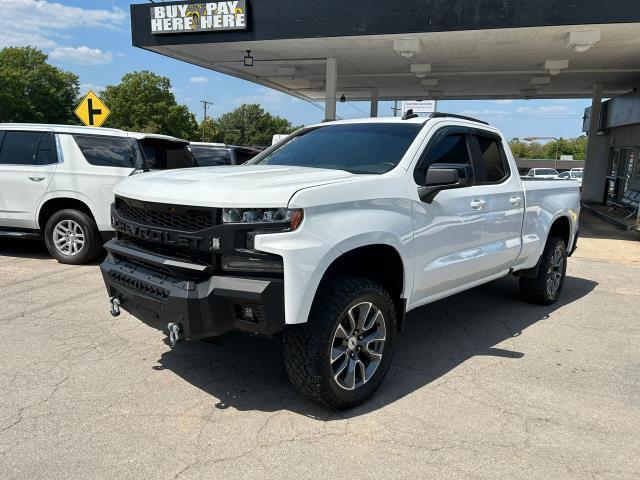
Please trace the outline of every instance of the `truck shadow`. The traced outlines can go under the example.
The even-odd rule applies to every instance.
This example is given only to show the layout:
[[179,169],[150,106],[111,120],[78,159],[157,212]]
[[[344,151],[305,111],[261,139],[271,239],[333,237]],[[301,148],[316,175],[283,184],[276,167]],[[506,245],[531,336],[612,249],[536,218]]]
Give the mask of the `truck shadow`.
[[360,407],[344,412],[334,412],[315,404],[296,392],[289,382],[283,365],[281,344],[271,340],[234,332],[212,341],[187,343],[163,354],[156,369],[167,369],[219,400],[215,408],[223,409],[231,407],[241,411],[252,410],[269,411],[288,410],[324,421],[354,417],[379,409],[435,381],[472,357],[479,355],[501,357],[516,362],[527,353],[495,346],[519,335],[528,327],[547,318],[556,310],[589,294],[598,285],[594,281],[568,276],[561,297],[555,305],[544,307],[525,303],[519,298],[517,281],[511,276],[417,309],[408,314],[404,331],[398,336],[396,352],[389,373],[373,398]]
[[4,238],[4,237],[0,239],[0,255],[5,256],[21,258],[44,259],[52,259],[45,246],[44,241],[35,239]]

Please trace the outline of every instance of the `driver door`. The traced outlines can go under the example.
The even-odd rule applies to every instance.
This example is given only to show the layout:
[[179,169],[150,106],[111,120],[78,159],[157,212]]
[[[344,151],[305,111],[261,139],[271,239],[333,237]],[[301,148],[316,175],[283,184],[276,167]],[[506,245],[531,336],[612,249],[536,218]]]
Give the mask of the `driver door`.
[[445,127],[434,134],[414,170],[414,180],[418,188],[426,182],[426,175],[429,168],[443,166],[447,167],[455,166],[470,175],[465,186],[439,191],[435,197],[426,201],[417,198],[413,201],[412,212],[414,239],[415,277],[412,304],[426,303],[478,281],[487,275],[483,268],[483,246],[486,242],[485,224],[486,220],[485,208],[488,203],[485,191],[474,185],[473,142],[471,129],[464,127]]

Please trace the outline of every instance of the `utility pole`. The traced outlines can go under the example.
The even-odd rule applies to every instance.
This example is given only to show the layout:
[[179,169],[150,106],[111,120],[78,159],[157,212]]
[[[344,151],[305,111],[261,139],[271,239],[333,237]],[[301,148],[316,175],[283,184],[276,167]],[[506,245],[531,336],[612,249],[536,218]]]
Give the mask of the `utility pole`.
[[205,122],[207,118],[207,110],[208,106],[213,104],[213,102],[205,101],[207,100],[203,100],[199,102],[203,103],[204,113],[202,124],[202,140],[204,143],[205,139]]

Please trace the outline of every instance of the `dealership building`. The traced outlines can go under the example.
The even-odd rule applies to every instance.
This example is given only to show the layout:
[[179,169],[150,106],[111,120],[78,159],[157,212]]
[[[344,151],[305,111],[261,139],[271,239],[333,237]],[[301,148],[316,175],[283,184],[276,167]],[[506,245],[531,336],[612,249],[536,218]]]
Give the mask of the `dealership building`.
[[[401,1],[373,0],[300,2],[296,0],[244,0],[228,2],[156,2],[131,5],[133,45],[138,47],[277,90],[323,106],[328,121],[336,117],[336,101],[341,98],[371,101],[370,116],[377,116],[379,100],[466,99],[524,99],[591,98],[592,104],[585,117],[585,129],[590,138],[582,193],[585,201],[601,202],[614,151],[629,162],[628,148],[636,148],[630,172],[638,170],[638,98],[632,94],[640,84],[640,1],[610,0],[604,4],[597,0],[405,0]],[[625,113],[628,104],[636,113]]]

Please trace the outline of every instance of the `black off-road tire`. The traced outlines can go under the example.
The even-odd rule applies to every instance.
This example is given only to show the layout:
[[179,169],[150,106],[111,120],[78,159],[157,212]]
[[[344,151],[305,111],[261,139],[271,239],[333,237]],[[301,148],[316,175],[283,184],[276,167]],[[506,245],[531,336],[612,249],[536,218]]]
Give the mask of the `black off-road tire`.
[[[562,239],[550,236],[541,257],[537,277],[533,278],[520,277],[519,281],[521,297],[530,302],[542,305],[550,305],[556,302],[562,290],[566,274],[567,260],[567,255],[566,244]],[[559,283],[556,288],[549,288],[548,285],[551,275],[556,276],[560,274]],[[562,260],[562,264],[560,268],[556,265],[558,257]]]
[[[288,326],[285,331],[284,360],[289,379],[298,390],[315,401],[333,409],[346,409],[354,407],[366,401],[374,392],[383,380],[390,366],[394,350],[397,327],[397,318],[395,305],[388,293],[379,284],[364,278],[348,276],[336,276],[324,281],[318,289],[307,323]],[[362,302],[369,302],[379,309],[384,318],[385,331],[385,339],[381,358],[377,368],[366,382],[353,390],[344,390],[336,381],[332,372],[330,357],[334,335],[340,321],[346,317],[348,311]]]
[[[90,262],[98,258],[103,252],[102,246],[103,242],[95,222],[90,216],[83,212],[71,209],[64,209],[53,214],[47,221],[44,234],[46,247],[52,256],[57,259],[60,263],[78,265]],[[65,221],[71,221],[78,225],[80,230],[83,234],[83,246],[74,254],[66,254],[55,246],[54,231],[57,225]]]

